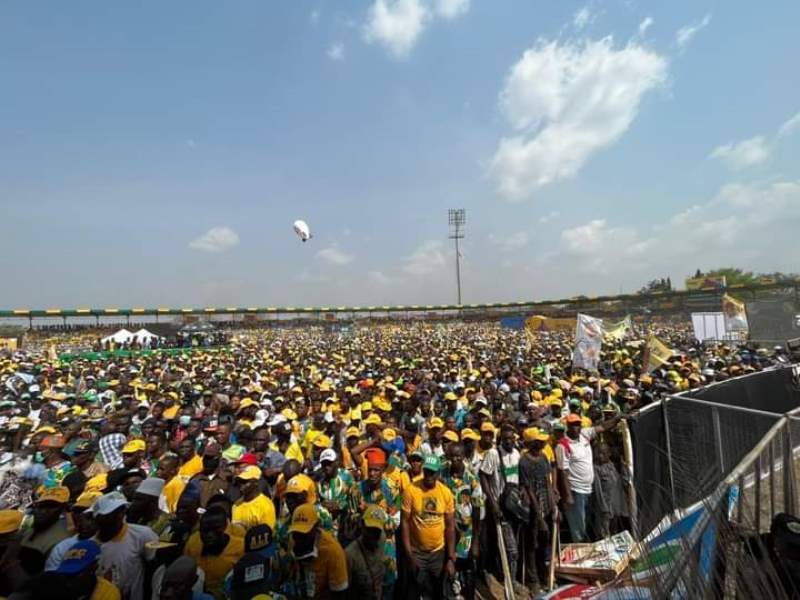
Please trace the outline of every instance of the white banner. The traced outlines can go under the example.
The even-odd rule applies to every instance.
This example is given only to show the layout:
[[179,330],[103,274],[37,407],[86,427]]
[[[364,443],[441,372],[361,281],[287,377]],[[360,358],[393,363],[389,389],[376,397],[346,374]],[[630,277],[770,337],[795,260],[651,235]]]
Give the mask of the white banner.
[[603,336],[603,320],[579,313],[577,317],[575,346],[572,360],[574,368],[581,368],[589,370],[596,370],[599,362]]

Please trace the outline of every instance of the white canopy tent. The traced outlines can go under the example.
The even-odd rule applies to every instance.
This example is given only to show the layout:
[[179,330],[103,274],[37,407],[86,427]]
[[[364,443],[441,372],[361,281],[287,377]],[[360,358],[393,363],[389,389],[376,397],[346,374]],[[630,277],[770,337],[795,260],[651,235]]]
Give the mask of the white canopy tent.
[[140,343],[148,342],[159,338],[159,336],[151,332],[144,328],[143,328],[132,334],[132,337],[136,337]]
[[124,343],[131,339],[134,334],[127,330],[123,328],[113,334],[102,339],[103,343],[113,342],[119,344]]

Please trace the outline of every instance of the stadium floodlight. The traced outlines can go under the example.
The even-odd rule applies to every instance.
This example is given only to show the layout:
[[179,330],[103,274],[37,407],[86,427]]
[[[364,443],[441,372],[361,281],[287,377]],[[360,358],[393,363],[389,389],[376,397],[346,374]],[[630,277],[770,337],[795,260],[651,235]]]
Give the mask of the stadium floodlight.
[[461,208],[459,209],[448,209],[449,238],[455,241],[456,278],[457,288],[457,302],[460,307],[462,304],[460,265],[460,255],[459,240],[464,238],[465,234],[464,232],[466,221],[465,209]]

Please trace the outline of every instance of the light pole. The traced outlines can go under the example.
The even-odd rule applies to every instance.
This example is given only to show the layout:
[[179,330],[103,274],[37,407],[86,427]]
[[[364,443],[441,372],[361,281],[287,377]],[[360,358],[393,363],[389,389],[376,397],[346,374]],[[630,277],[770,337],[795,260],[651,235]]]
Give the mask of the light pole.
[[465,209],[462,208],[458,209],[448,209],[449,238],[455,240],[457,290],[457,295],[458,305],[462,306],[460,266],[460,255],[459,240],[464,238],[464,231],[466,220]]

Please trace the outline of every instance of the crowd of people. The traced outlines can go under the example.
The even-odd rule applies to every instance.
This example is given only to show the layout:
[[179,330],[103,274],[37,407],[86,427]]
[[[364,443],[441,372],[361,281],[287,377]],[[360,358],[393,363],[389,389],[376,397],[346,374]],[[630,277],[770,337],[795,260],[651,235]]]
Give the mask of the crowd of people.
[[[553,536],[577,543],[599,539],[630,527],[629,460],[620,447],[625,418],[662,396],[771,366],[777,359],[775,352],[735,345],[699,345],[683,324],[661,324],[604,344],[597,372],[572,369],[572,336],[562,333],[528,333],[502,329],[495,323],[416,324],[357,327],[345,336],[315,328],[235,332],[224,349],[165,355],[154,353],[63,363],[46,352],[14,352],[0,357],[0,431],[2,435],[0,515],[0,598],[47,600],[73,598],[100,600],[264,598],[313,599],[472,598],[488,578],[535,592],[548,586]],[[671,360],[651,371],[646,368],[644,337],[653,331],[674,351]]]

